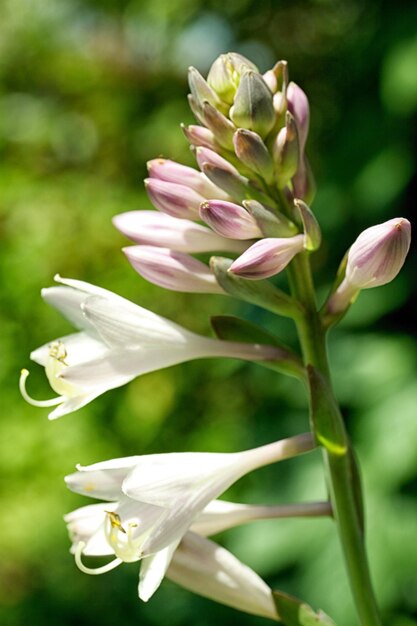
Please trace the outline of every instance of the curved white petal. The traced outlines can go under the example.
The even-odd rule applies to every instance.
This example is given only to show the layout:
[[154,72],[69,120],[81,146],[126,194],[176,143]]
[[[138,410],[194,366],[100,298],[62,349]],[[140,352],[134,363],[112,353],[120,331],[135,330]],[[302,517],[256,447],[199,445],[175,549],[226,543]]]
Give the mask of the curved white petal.
[[74,554],[80,541],[84,543],[83,553],[89,556],[105,556],[113,554],[113,550],[107,541],[105,536],[103,523],[107,512],[116,510],[117,502],[105,502],[107,503],[94,504],[81,507],[71,512],[64,517],[72,543],[71,552]]
[[82,329],[87,329],[95,333],[94,326],[84,317],[81,306],[89,295],[84,292],[74,288],[64,286],[55,286],[48,288],[42,289],[41,294],[44,300],[63,314],[76,328]]
[[84,313],[87,318],[95,327],[100,334],[110,343],[115,346],[126,346],[132,348],[149,345],[172,343],[184,343],[200,339],[196,335],[176,324],[156,314],[126,300],[117,302],[98,297],[92,297],[87,299],[83,306]]
[[[92,360],[109,352],[109,350],[105,343],[101,340],[88,334],[87,332],[82,331],[60,337],[53,341],[62,343],[65,348],[67,354],[64,361],[70,366]],[[51,342],[48,342],[30,353],[30,358],[37,363],[43,366],[46,365],[50,352]]]
[[177,549],[167,573],[168,578],[187,589],[193,592],[248,613],[266,617],[278,622],[278,617],[270,588],[252,569],[242,563],[228,551],[215,543],[188,531]]
[[152,555],[142,559],[141,563],[139,580],[138,593],[141,600],[147,602],[159,587],[171,562],[180,540],[177,540],[172,543],[162,550]]

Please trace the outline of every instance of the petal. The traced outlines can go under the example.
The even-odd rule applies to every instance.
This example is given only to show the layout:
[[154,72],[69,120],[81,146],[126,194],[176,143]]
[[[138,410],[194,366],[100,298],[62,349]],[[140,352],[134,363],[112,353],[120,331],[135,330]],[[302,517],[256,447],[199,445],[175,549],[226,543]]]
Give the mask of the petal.
[[227,550],[207,539],[188,531],[177,549],[167,573],[168,578],[187,589],[193,592],[248,613],[266,617],[278,622],[278,617],[272,597],[271,589],[252,569],[242,563]]
[[103,522],[105,518],[106,512],[115,510],[117,503],[113,502],[107,502],[98,504],[84,506],[71,512],[64,517],[72,542],[71,552],[74,553],[77,546],[80,541],[86,543],[82,553],[91,556],[102,556],[114,554],[112,549],[105,538]]
[[73,492],[95,498],[110,500],[118,500],[123,496],[121,488],[124,479],[139,457],[127,457],[95,464],[84,467],[78,466],[78,471],[65,477],[65,481],[69,489]]
[[149,344],[183,343],[191,337],[197,336],[180,326],[156,314],[126,300],[115,302],[97,296],[87,299],[84,305],[84,312],[88,320],[92,322],[102,337],[112,345],[117,346],[126,345],[130,348],[137,347]]
[[141,600],[147,602],[160,585],[172,560],[175,551],[179,543],[180,539],[179,538],[162,550],[146,558],[142,559],[140,571],[138,592]]
[[[75,333],[58,338],[53,342],[61,342],[64,346],[67,353],[65,360],[68,365],[79,364],[106,354],[109,350],[102,340],[93,337],[85,332],[81,332]],[[40,365],[45,366],[50,352],[51,341],[31,352],[30,358]]]
[[59,286],[42,289],[41,293],[44,300],[63,314],[75,327],[83,330],[87,328],[94,331],[94,327],[88,322],[84,316],[81,307],[81,305],[88,296],[85,292],[72,288]]

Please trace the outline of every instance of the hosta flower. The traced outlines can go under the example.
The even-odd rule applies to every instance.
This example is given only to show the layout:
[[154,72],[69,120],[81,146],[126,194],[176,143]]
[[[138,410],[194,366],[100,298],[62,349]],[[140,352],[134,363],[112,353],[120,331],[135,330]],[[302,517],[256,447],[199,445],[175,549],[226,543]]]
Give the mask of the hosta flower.
[[[209,523],[203,516],[201,521],[211,533],[230,527],[230,509],[210,512],[210,503],[242,476],[259,467],[311,450],[315,445],[311,434],[305,434],[239,453],[171,453],[122,458],[78,468],[78,472],[67,476],[66,481],[69,489],[84,495],[111,500],[107,503],[84,507],[67,516],[66,520],[73,538],[73,549],[78,567],[88,573],[102,573],[122,563],[142,560],[139,594],[142,599],[148,599],[158,587],[166,572],[177,547],[190,527],[208,506]],[[91,555],[115,554],[115,560],[96,570],[91,570],[82,563],[82,554]],[[238,512],[234,510],[234,521],[247,517],[246,510]],[[212,520],[217,514],[217,522]]]
[[46,401],[35,400],[28,395],[26,388],[27,370],[23,370],[20,385],[22,393],[27,400],[36,406],[58,406],[48,417],[53,419],[71,412],[85,405],[107,390],[123,385],[139,375],[179,363],[199,358],[224,356],[255,360],[275,359],[279,351],[273,347],[222,341],[200,336],[109,291],[81,281],[58,278],[56,279],[65,285],[42,290],[42,297],[72,322],[81,331],[60,338],[37,349],[31,355],[31,359],[43,366],[50,384],[58,396]]
[[341,312],[346,309],[361,289],[372,288],[386,284],[394,279],[402,268],[410,246],[411,238],[411,224],[406,218],[394,218],[386,222],[369,228],[362,232],[352,245],[348,252],[345,276],[335,293],[331,297],[327,306],[329,312],[336,313]]
[[[187,531],[172,555],[172,559],[168,564],[166,550],[142,559],[138,592],[141,599],[146,602],[153,594],[164,575],[171,580],[187,589],[216,601],[249,613],[277,619],[276,611],[271,599],[271,591],[267,584],[251,569],[242,563],[226,549],[194,532]],[[138,510],[127,527],[123,526],[119,512],[115,512],[117,504],[110,502],[85,506],[70,513],[65,518],[73,544],[71,550],[76,556],[79,567],[86,573],[100,574],[109,571],[121,563],[122,559],[118,557],[101,568],[94,569],[86,568],[81,560],[80,547],[85,555],[94,556],[110,556],[115,554],[113,544],[115,534],[123,537],[132,531],[132,526],[142,519]],[[212,527],[216,533],[223,529],[221,515],[214,513],[218,523],[217,529],[212,521]],[[121,540],[115,546],[117,553],[121,553]],[[147,506],[139,503],[133,503],[136,509]]]

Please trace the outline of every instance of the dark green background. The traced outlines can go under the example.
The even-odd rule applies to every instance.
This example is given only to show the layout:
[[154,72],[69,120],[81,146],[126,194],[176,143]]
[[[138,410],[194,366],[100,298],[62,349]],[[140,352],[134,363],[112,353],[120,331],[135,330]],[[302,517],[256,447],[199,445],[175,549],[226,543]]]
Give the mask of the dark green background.
[[[205,73],[217,54],[234,49],[252,58],[264,72],[280,57],[289,60],[291,77],[309,93],[312,125],[308,148],[319,186],[315,206],[326,240],[314,261],[323,298],[342,254],[362,228],[395,216],[414,217],[416,191],[415,168],[417,89],[417,6],[407,2],[360,1],[150,0],[123,1],[3,0],[0,10],[0,214],[1,293],[0,378],[1,387],[0,458],[2,481],[0,551],[0,622],[8,626],[79,624],[83,626],[261,624],[265,622],[191,595],[167,581],[147,605],[137,601],[137,564],[130,564],[99,578],[81,574],[73,563],[62,515],[87,501],[66,491],[62,478],[79,462],[86,464],[116,456],[176,450],[234,451],[301,432],[308,427],[306,405],[297,384],[256,366],[230,361],[195,362],[150,374],[105,395],[77,413],[48,424],[45,411],[26,405],[16,389],[20,368],[29,366],[29,350],[70,330],[70,326],[38,297],[40,288],[51,284],[54,272],[100,284],[198,332],[209,333],[209,315],[237,312],[278,332],[288,344],[295,341],[292,325],[223,297],[176,294],[149,285],[132,271],[119,248],[127,243],[111,226],[111,217],[121,211],[151,207],[142,187],[146,160],[161,155],[191,164],[193,160],[178,124],[193,121],[186,105],[186,67],[192,64]],[[390,286],[365,292],[331,339],[331,354],[336,388],[363,467],[367,501],[368,544],[372,569],[386,625],[411,626],[417,606],[417,509],[416,505],[417,399],[415,322],[415,257],[412,253],[401,276]],[[352,604],[332,523],[328,520],[261,522],[225,533],[221,541],[275,587],[295,594],[332,615],[340,626],[353,626]],[[261,470],[241,480],[227,496],[246,502],[284,502],[322,498],[325,494],[319,454]],[[51,396],[41,368],[31,364],[30,391],[39,398]]]

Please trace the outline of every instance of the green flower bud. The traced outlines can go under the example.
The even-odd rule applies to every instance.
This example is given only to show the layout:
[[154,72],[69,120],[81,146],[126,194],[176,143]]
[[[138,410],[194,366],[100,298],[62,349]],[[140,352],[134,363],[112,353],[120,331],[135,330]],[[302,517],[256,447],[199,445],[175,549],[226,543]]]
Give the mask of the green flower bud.
[[286,114],[286,124],[279,132],[274,143],[273,149],[273,153],[276,169],[276,176],[278,187],[283,189],[291,179],[297,172],[299,165],[299,144],[297,127],[294,118],[288,111]]
[[233,138],[235,153],[242,163],[258,174],[263,177],[268,184],[272,183],[274,176],[274,166],[272,158],[266,146],[261,138],[258,134],[246,129],[238,129]]
[[227,114],[228,107],[223,103],[222,103],[217,94],[208,84],[199,72],[194,67],[190,67],[188,73],[188,81],[192,97],[198,109],[201,109],[204,102],[208,102],[213,106],[217,108],[221,111]]
[[205,124],[212,132],[218,144],[222,147],[228,150],[233,150],[233,138],[236,128],[233,123],[208,102],[204,102],[202,106],[202,112]]
[[241,127],[258,133],[262,138],[266,137],[274,126],[276,121],[276,115],[273,104],[273,97],[270,90],[260,74],[250,70],[246,70],[241,77],[240,83],[235,96],[234,103],[230,110],[230,117],[237,127]]
[[231,52],[233,53],[222,54],[215,60],[210,69],[207,79],[209,85],[223,101],[229,104],[233,104],[234,97],[240,81],[241,75],[243,71],[249,69],[258,72],[257,67],[250,61],[240,54]]

